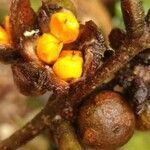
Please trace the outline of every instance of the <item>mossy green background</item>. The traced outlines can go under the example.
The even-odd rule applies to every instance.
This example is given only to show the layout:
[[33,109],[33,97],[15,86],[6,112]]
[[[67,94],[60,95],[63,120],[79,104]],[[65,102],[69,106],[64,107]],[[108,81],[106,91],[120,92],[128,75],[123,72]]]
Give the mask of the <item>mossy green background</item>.
[[150,150],[150,132],[145,132],[135,131],[135,134],[134,135],[128,143],[119,150]]
[[[124,25],[122,16],[120,4],[120,0],[118,0],[118,1],[115,7],[115,12],[116,16],[113,18],[113,22],[116,27],[124,28]],[[145,12],[146,15],[147,13],[150,8],[150,0],[143,0],[143,4]]]

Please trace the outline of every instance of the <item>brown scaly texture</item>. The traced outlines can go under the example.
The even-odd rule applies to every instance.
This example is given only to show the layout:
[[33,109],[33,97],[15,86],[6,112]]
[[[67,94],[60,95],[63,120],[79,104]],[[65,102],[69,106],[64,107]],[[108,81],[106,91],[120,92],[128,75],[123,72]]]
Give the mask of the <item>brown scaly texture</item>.
[[144,12],[142,8],[142,0],[121,0],[122,6],[121,4],[122,8],[122,11],[124,19],[124,20],[128,20],[125,23],[127,34],[130,38],[134,38],[139,37],[143,34],[144,21],[144,17],[142,21],[141,17],[144,15]]
[[[119,85],[123,87],[123,93],[125,97],[126,97],[133,107],[134,111],[135,109],[136,119],[136,127],[141,130],[150,130],[149,112],[149,108],[150,90],[150,75],[149,77],[150,71],[150,50],[149,48],[144,51],[145,52],[140,53],[131,61],[120,70],[116,76],[116,80]],[[146,25],[146,29],[149,33],[150,31],[150,11],[148,11],[148,13],[146,17],[145,16]],[[115,31],[114,38],[113,36],[110,36],[111,45],[112,45],[118,49],[120,45],[117,42],[116,46],[113,42],[116,37],[117,39],[118,32]],[[121,42],[123,42],[127,37],[124,36],[124,38],[122,38]],[[114,31],[112,31],[112,35],[114,32]]]
[[124,95],[132,105],[136,115],[136,127],[141,130],[150,130],[150,53],[149,49],[147,50],[145,50],[144,53],[141,53],[138,55],[128,64],[120,71],[120,73],[118,81],[119,81],[121,86],[123,86],[123,91]]
[[[21,63],[23,62],[18,63],[18,62],[12,66],[12,72],[13,70],[15,84],[19,87],[21,93],[23,93],[25,95],[40,95],[44,93],[45,93],[46,89],[46,85],[47,75],[45,71],[45,68],[42,67],[37,65],[32,62],[28,63],[25,62]],[[44,87],[45,85],[45,89]],[[25,84],[22,84],[23,83]],[[37,93],[34,93],[35,92]]]
[[149,97],[150,89],[150,75],[149,77],[150,71],[150,53],[149,49],[148,49],[138,55],[123,68],[119,71],[115,78],[116,78],[116,84],[119,84],[123,89],[124,97],[125,95],[133,105],[136,112],[138,114],[144,110],[144,104],[150,96]]
[[2,63],[9,64],[14,63],[18,60],[19,60],[20,56],[21,58],[20,54],[15,50],[11,48],[13,47],[5,45],[0,45],[0,60]]
[[30,30],[33,29],[34,26],[36,21],[36,15],[34,11],[33,10],[30,5],[30,1],[28,0],[12,0],[11,2],[10,13],[10,17],[11,29],[13,42],[16,47],[17,47],[20,41],[20,39],[23,35],[23,34],[26,30]]
[[79,114],[78,123],[81,137],[81,141],[86,145],[96,148],[103,149],[114,149],[123,145],[130,139],[133,134],[134,130],[135,121],[134,116],[134,112],[133,114],[132,110],[125,101],[123,97],[117,93],[110,91],[103,91],[95,97],[93,97],[89,99],[81,106]]

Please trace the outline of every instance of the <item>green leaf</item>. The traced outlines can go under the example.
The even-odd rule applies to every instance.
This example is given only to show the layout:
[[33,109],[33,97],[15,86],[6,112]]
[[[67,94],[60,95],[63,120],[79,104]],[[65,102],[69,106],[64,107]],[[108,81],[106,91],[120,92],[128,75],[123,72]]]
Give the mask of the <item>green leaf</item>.
[[144,132],[136,131],[134,135],[128,143],[119,150],[149,150],[150,148],[150,132]]

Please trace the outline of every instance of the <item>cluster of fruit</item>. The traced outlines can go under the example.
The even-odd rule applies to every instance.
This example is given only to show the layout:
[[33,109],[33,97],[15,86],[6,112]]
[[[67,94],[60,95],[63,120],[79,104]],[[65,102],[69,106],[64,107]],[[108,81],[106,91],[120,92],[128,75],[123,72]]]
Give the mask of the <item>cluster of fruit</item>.
[[53,70],[56,75],[60,78],[66,81],[77,78],[81,77],[82,73],[83,60],[81,51],[77,50],[61,50],[63,49],[63,45],[66,44],[74,42],[78,37],[79,33],[79,24],[75,16],[69,11],[61,11],[63,12],[58,12],[53,14],[51,17],[49,26],[50,30],[51,33],[45,33],[37,39],[37,54],[40,59],[41,60],[45,63],[51,65],[53,65]]
[[[49,65],[53,65],[53,70],[56,75],[61,79],[68,81],[81,77],[82,74],[83,62],[82,52],[78,50],[62,50],[64,44],[68,44],[73,42],[78,38],[79,32],[79,24],[75,16],[69,11],[61,11],[63,12],[58,12],[52,15],[49,23],[50,33],[43,33],[37,40],[37,44],[36,53],[40,60]],[[11,35],[10,30],[11,29],[9,20],[9,16],[8,15],[5,19],[5,26],[4,24],[5,29],[1,27],[0,28],[0,44],[10,44],[11,39],[10,36]]]

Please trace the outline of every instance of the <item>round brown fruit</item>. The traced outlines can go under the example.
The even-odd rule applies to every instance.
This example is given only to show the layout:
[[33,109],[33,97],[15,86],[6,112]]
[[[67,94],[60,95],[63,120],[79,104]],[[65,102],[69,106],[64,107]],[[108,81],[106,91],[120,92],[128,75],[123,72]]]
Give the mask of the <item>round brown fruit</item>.
[[81,106],[78,119],[78,123],[81,140],[83,144],[97,149],[114,149],[119,147],[125,144],[132,136],[134,132],[135,123],[135,119],[134,114],[124,99],[121,95],[115,92],[111,91],[103,91],[95,97],[94,98],[90,98],[90,100]]

